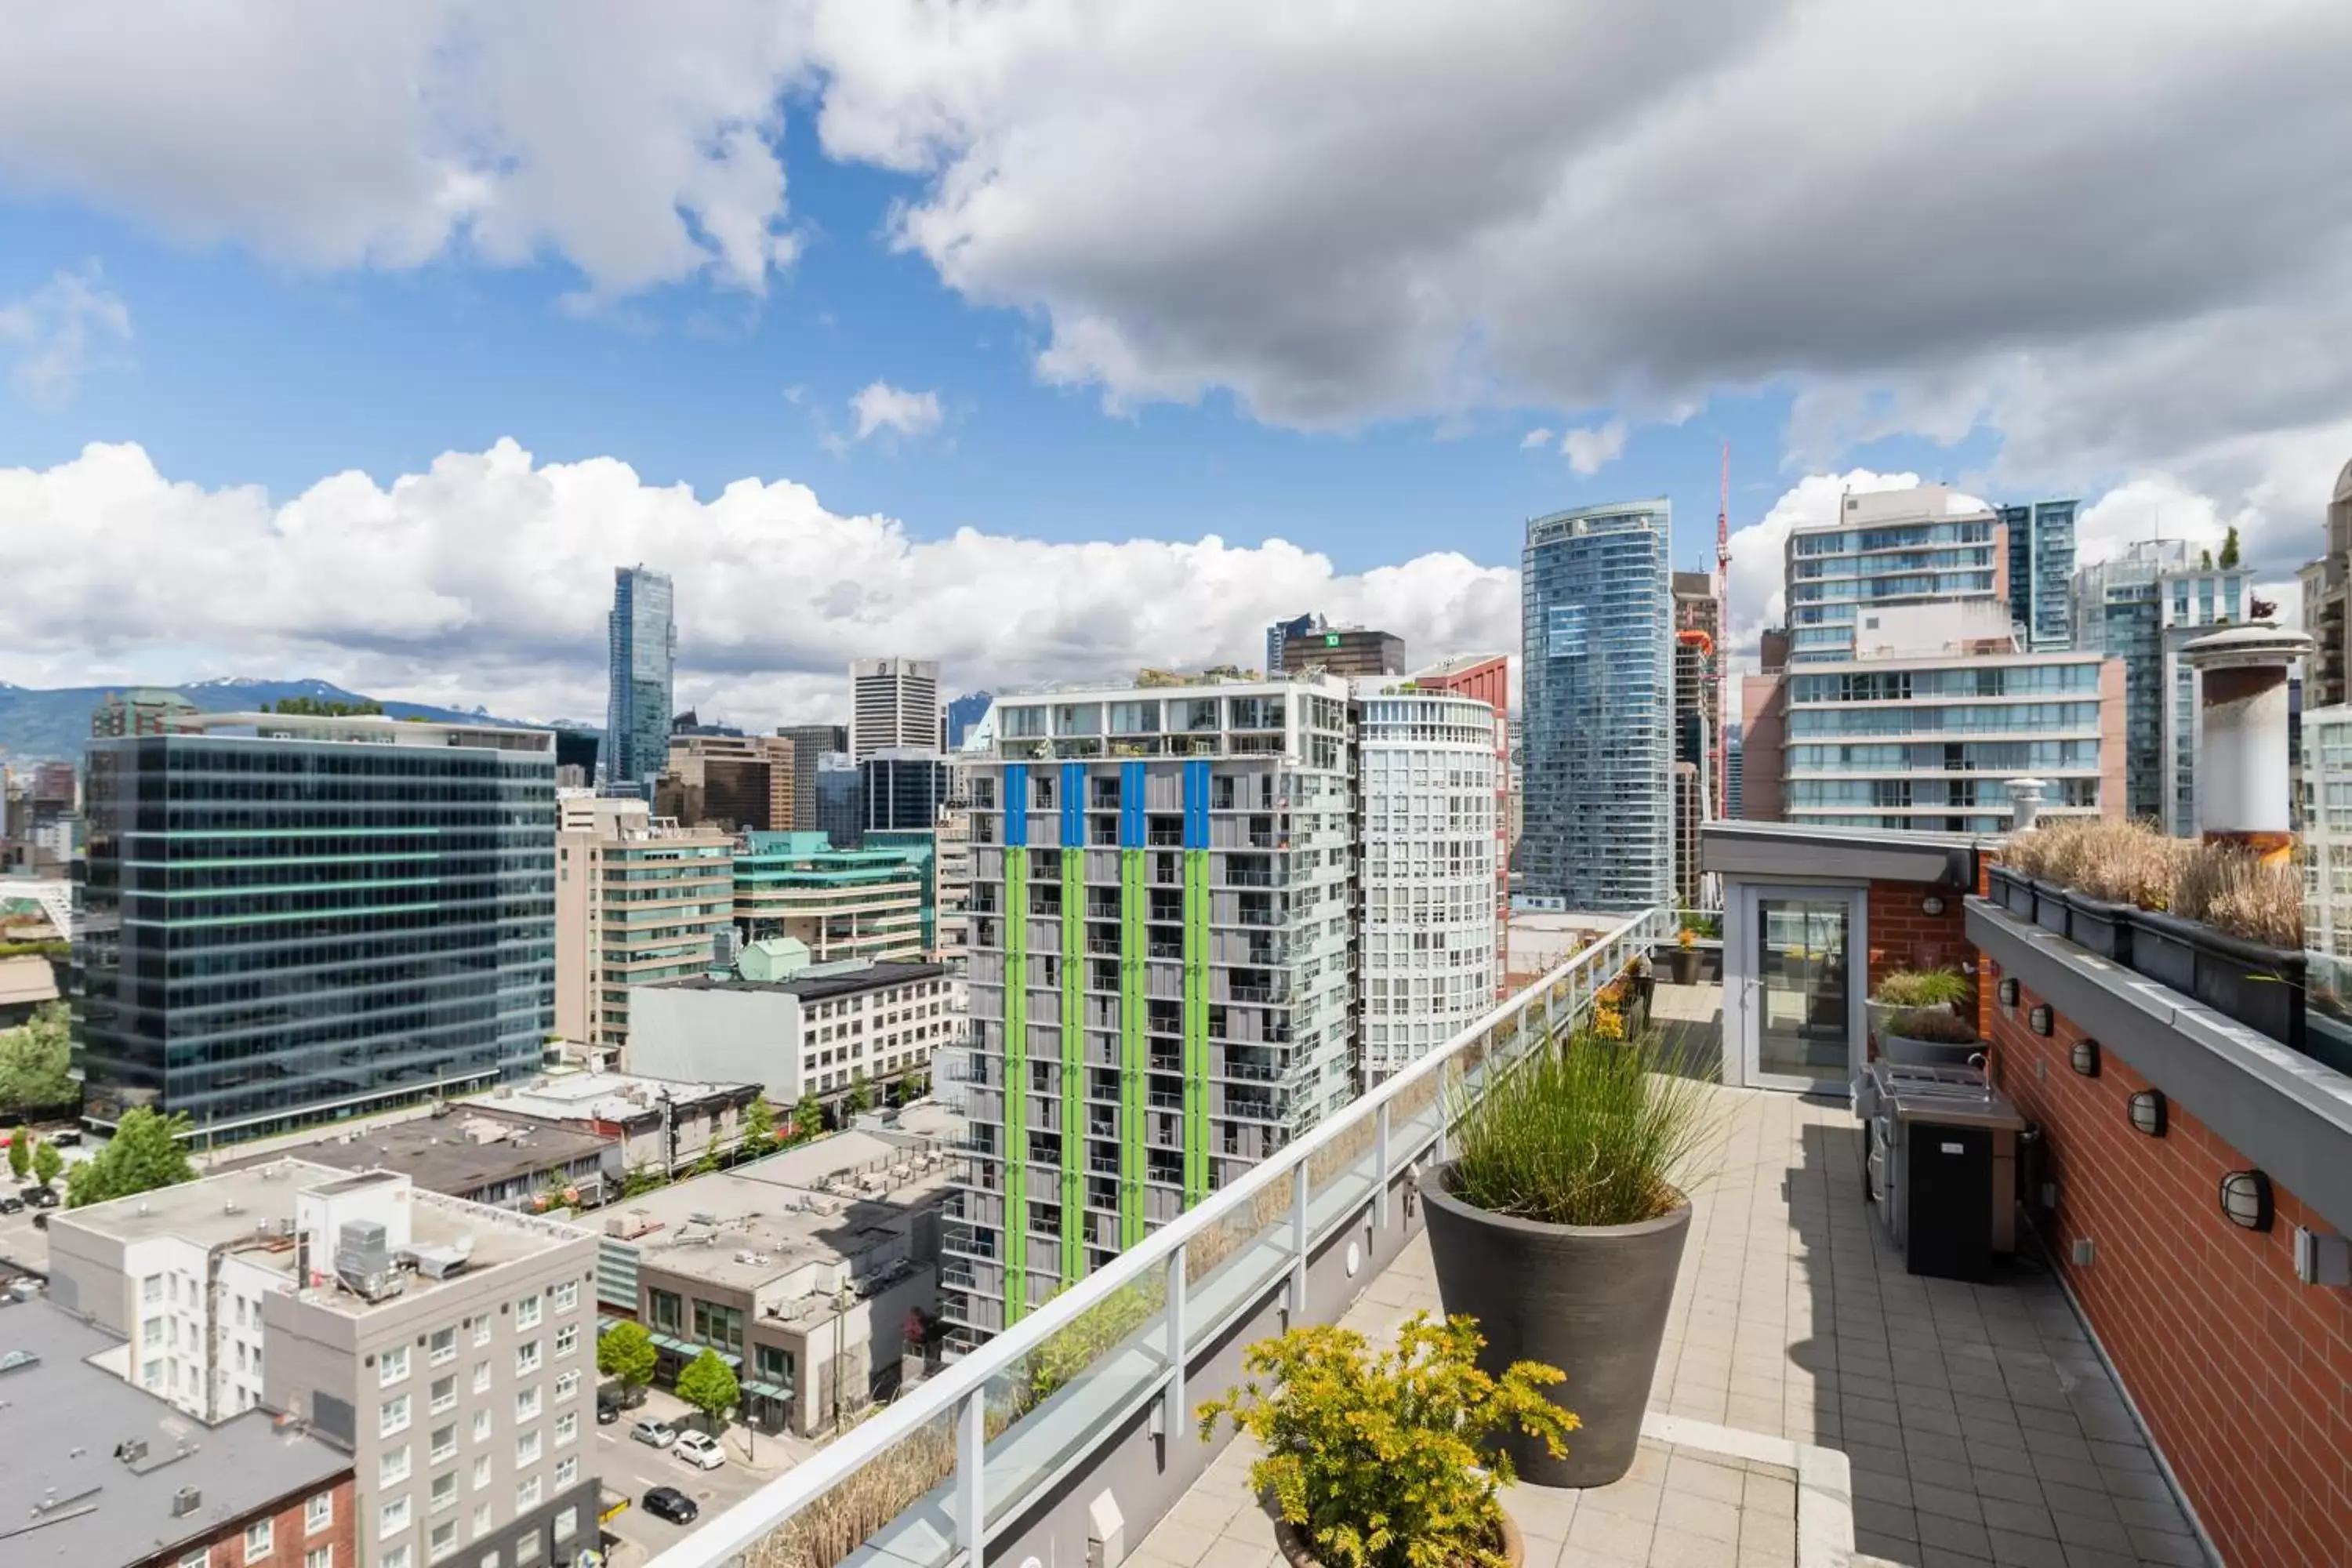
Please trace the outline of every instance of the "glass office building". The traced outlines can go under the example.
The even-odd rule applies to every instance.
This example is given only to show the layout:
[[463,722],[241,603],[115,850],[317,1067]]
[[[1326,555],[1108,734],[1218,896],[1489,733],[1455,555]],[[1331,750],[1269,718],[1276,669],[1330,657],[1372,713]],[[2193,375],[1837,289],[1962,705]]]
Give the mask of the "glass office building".
[[1853,658],[1905,636],[1904,614],[1916,606],[1935,604],[2009,604],[2010,584],[1999,519],[1989,510],[1955,510],[1948,487],[1935,485],[1902,490],[1844,495],[1838,522],[1800,526],[1787,539],[1785,576],[1790,663]]
[[77,956],[76,1059],[86,1074],[85,1116],[110,1126],[134,1105],[187,1114],[199,1132],[251,1137],[480,1087],[535,1071],[554,1017],[555,755],[550,732],[364,720],[228,713],[184,719],[171,734],[93,740],[88,754],[89,842]]
[[609,688],[604,765],[605,786],[615,794],[635,794],[651,800],[654,782],[667,765],[672,714],[677,642],[672,580],[668,575],[638,566],[616,569],[614,607],[607,621]]
[[1555,513],[1528,522],[1523,558],[1524,826],[1518,852],[1525,892],[1586,911],[1633,910],[1667,903],[1673,896],[1673,636],[1669,561],[1671,529],[1669,503],[1662,500]]
[[2008,587],[2011,622],[2021,629],[2020,649],[2033,652],[2063,650],[2074,646],[2070,599],[2071,582],[2075,570],[2075,521],[2079,503],[2072,499],[2003,506],[1998,513],[2007,531]]

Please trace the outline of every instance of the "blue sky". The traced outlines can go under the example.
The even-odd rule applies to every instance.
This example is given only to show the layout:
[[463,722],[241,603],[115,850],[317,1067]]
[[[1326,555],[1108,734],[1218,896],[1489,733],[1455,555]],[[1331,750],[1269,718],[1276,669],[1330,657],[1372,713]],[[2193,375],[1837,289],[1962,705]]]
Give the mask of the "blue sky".
[[[1666,494],[1682,567],[1711,562],[1719,442],[1731,443],[1734,619],[1745,640],[1771,615],[1780,535],[1848,485],[1913,474],[2000,499],[2082,495],[2089,553],[2163,522],[2196,537],[2238,523],[2259,566],[2291,573],[2352,429],[2352,369],[2305,349],[2352,329],[2352,219],[2287,216],[2352,121],[2313,31],[2352,32],[2341,10],[2301,5],[2300,27],[2172,0],[2147,51],[2118,66],[2098,33],[2016,0],[1961,22],[1843,3],[1798,10],[1714,0],[1713,20],[1510,1],[1449,26],[1409,8],[1274,26],[1252,6],[1139,0],[1112,22],[1051,0],[940,11],[900,0],[719,5],[684,17],[622,11],[571,30],[553,14],[455,0],[432,10],[349,10],[302,34],[259,12],[225,33],[167,11],[120,30],[30,26],[0,64],[0,499],[34,537],[0,680],[320,674],[401,694],[585,712],[594,706],[600,605],[612,565],[644,557],[680,573],[694,691],[761,716],[816,716],[853,653],[940,653],[972,685],[1246,654],[1254,624],[1302,608],[1393,622],[1423,654],[1514,646],[1519,522],[1550,509]],[[2032,132],[1959,88],[1973,61],[2074,82]],[[860,437],[851,400],[871,387],[922,416]],[[1853,69],[1906,49],[1948,61],[1935,82]],[[1876,131],[1855,139],[1807,108],[1832,90]],[[2292,137],[2225,110],[2259,100],[2300,121]],[[2151,100],[2184,106],[2161,122],[2114,110]],[[729,508],[725,486],[783,483]]]

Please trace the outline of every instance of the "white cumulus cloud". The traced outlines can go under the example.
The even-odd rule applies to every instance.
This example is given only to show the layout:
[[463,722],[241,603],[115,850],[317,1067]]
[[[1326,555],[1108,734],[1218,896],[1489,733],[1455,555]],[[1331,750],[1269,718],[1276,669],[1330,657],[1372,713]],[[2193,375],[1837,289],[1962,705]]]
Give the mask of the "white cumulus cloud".
[[94,264],[81,271],[58,271],[45,286],[14,301],[0,301],[0,349],[13,355],[11,379],[19,395],[36,406],[54,409],[72,401],[95,346],[128,341],[131,335],[131,315],[123,300],[102,288],[99,269]]
[[1215,537],[1064,544],[967,529],[926,541],[888,517],[835,515],[803,484],[744,479],[705,499],[682,486],[652,486],[614,458],[544,464],[504,440],[481,453],[449,453],[388,483],[344,471],[283,500],[252,488],[211,489],[165,476],[137,445],[95,445],[49,469],[0,469],[0,514],[45,541],[11,563],[11,615],[0,618],[0,679],[26,685],[314,674],[378,696],[486,707],[518,718],[595,717],[604,711],[604,627],[615,565],[642,562],[677,576],[683,705],[751,726],[845,716],[847,660],[881,653],[940,658],[954,690],[1262,659],[1264,626],[1303,607],[1398,632],[1414,660],[1517,646],[1517,573],[1445,551],[1359,574],[1278,538],[1251,544]]
[[1561,437],[1560,451],[1568,458],[1571,469],[1580,476],[1591,476],[1622,454],[1628,436],[1624,421],[1612,419],[1595,426],[1570,428]]
[[943,415],[935,391],[910,392],[878,380],[864,387],[848,401],[856,421],[855,439],[861,441],[885,431],[905,437],[919,437],[939,429]]
[[1527,432],[1520,441],[1521,449],[1538,449],[1549,446],[1553,438],[1553,433],[1549,428],[1538,426]]

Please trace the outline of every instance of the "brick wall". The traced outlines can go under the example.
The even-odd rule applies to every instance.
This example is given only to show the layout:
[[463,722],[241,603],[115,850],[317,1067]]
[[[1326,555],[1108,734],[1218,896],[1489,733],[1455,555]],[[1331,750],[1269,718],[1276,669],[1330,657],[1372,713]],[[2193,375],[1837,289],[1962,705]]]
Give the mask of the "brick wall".
[[[1960,889],[1906,881],[1873,881],[1867,889],[1868,986],[1873,993],[1885,974],[1898,969],[1962,968],[1977,963],[1977,952],[1966,936],[1964,901]],[[1945,907],[1940,914],[1930,916],[1922,911],[1923,901],[1931,895],[1941,898]]]
[[[2340,1568],[2352,1563],[2352,1290],[2302,1285],[2294,1273],[2291,1241],[2297,1223],[2327,1229],[2286,1191],[2277,1189],[2275,1226],[2263,1235],[2231,1226],[2219,1207],[2222,1174],[2260,1164],[2210,1134],[2188,1105],[2169,1104],[2168,1135],[2152,1139],[2129,1125],[2128,1096],[2149,1086],[2127,1063],[2128,1041],[2103,1041],[2100,1076],[2086,1079],[2072,1070],[2070,1051],[2082,1034],[2062,1016],[2046,1039],[2027,1027],[2037,995],[2023,987],[2015,1007],[1987,1006],[2000,1085],[2044,1131],[2049,1180],[2059,1186],[2054,1215],[2024,1194],[2046,1242],[2226,1563],[2263,1568]],[[2095,1242],[2095,1261],[2075,1267],[2071,1248],[2079,1237]]]
[[[209,1543],[208,1568],[304,1568],[311,1552],[331,1547],[333,1568],[356,1568],[356,1510],[351,1476],[347,1474],[330,1487],[334,1496],[331,1522],[318,1532],[305,1534],[306,1506],[313,1489],[294,1496],[284,1508],[273,1512],[272,1550],[267,1556],[249,1559],[244,1553],[245,1531],[263,1515],[250,1512],[223,1525]],[[196,1547],[184,1545],[167,1552],[139,1568],[176,1568]]]

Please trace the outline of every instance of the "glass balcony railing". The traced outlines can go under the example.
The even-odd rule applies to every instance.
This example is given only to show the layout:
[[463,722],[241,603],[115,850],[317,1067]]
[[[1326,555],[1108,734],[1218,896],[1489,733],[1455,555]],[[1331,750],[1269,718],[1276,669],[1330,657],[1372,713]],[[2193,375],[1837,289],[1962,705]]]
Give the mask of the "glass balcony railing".
[[[1304,1313],[1308,1261],[1325,1243],[1371,1220],[1385,1226],[1393,1184],[1441,1141],[1449,1081],[1475,1100],[1490,1076],[1584,1014],[1597,991],[1638,955],[1673,942],[1675,918],[1663,908],[1630,919],[1433,1052],[1412,1064],[1096,1271],[655,1558],[650,1568],[721,1568],[734,1561],[821,1568],[854,1562],[903,1568],[972,1568],[1000,1528],[1018,1521],[1046,1487],[1127,1427],[1152,1400],[1185,1412],[1188,1363],[1251,1311],[1283,1292],[1292,1313]],[[949,1226],[948,1252],[971,1256],[964,1236]]]

